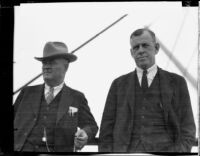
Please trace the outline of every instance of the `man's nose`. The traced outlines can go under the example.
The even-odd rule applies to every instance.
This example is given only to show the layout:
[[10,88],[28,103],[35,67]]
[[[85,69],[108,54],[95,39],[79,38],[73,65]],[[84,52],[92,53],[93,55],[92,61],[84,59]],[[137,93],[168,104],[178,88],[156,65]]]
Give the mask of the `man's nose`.
[[144,52],[144,48],[141,44],[140,46],[139,44],[138,53],[143,53]]
[[43,65],[44,70],[46,68],[50,68],[52,66],[48,63],[46,63],[44,64]]

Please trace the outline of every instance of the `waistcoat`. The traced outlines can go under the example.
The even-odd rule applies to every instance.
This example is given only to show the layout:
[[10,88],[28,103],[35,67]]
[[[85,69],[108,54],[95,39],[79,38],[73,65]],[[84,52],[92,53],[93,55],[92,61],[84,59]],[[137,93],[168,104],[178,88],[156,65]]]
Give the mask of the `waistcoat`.
[[43,95],[40,106],[40,110],[39,112],[37,121],[30,134],[27,138],[27,139],[23,148],[23,151],[32,151],[43,152],[47,152],[47,150],[46,143],[42,141],[42,137],[44,136],[44,130],[45,128],[47,141],[50,151],[53,151],[54,145],[54,129],[56,122],[58,106],[60,100],[62,89],[56,96],[50,104],[47,104],[46,100],[44,95]]
[[143,146],[145,151],[156,151],[156,145],[161,143],[165,144],[171,143],[171,139],[168,134],[167,132],[165,123],[164,118],[164,114],[161,100],[159,82],[159,77],[158,73],[157,73],[148,89],[147,89],[145,93],[143,93],[141,86],[140,87],[138,79],[135,73],[136,79],[135,77],[136,82],[135,89],[136,93],[135,94],[135,99],[134,120],[131,143],[130,148],[130,149],[134,151],[138,144],[142,145]]

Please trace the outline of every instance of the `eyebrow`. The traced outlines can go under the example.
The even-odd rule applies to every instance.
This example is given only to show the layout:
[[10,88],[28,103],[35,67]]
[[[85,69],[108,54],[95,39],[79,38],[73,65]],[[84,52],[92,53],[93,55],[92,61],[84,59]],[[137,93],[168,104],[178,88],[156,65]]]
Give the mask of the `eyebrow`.
[[153,43],[153,41],[151,42],[146,42],[136,43],[132,43],[136,45],[133,46],[136,46],[142,44],[149,44]]

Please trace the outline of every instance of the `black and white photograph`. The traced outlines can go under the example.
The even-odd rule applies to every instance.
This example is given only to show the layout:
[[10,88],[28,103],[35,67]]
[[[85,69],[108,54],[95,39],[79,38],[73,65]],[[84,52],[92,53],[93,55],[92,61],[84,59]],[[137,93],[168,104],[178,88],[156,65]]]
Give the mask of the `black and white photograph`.
[[142,154],[149,155],[159,153],[165,153],[169,155],[173,153],[198,153],[199,119],[198,69],[199,21],[199,12],[198,7],[184,7],[180,1],[172,2],[133,2],[82,2],[24,3],[14,6],[13,67],[13,101],[14,113],[13,130],[14,152],[58,153],[62,152],[93,153],[107,153]]

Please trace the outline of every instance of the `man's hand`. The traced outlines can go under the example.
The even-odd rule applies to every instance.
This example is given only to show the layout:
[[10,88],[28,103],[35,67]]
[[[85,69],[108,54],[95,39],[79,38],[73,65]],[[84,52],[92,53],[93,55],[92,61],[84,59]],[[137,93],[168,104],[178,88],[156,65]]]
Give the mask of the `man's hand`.
[[83,146],[87,144],[88,136],[86,132],[82,129],[78,129],[75,135],[75,141],[74,139],[75,147],[78,151],[79,150],[83,148]]

